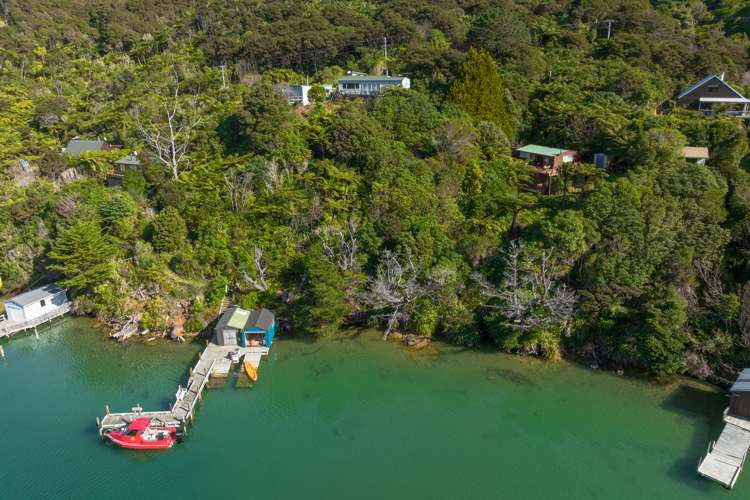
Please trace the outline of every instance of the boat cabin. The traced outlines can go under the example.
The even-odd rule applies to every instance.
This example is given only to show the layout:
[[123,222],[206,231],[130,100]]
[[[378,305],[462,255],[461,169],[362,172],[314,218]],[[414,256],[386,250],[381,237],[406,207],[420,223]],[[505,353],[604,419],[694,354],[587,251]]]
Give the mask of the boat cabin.
[[742,371],[733,385],[730,389],[730,404],[728,410],[729,415],[750,420],[750,367]]
[[5,302],[5,312],[8,321],[19,323],[25,323],[55,312],[64,306],[69,302],[65,288],[61,287],[54,283],[51,283],[39,288],[34,289],[21,294],[10,299]]
[[257,309],[250,311],[237,307],[233,307],[226,310],[222,315],[215,328],[215,340],[218,345],[238,345],[244,347],[256,345],[270,347],[274,338],[276,326],[275,317],[273,313],[267,309]]

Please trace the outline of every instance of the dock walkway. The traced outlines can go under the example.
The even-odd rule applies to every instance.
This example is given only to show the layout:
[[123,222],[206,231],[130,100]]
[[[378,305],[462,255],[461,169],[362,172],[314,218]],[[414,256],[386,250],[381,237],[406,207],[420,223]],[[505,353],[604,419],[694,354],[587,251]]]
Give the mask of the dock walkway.
[[725,410],[724,417],[725,427],[717,440],[709,444],[707,455],[700,460],[698,467],[698,473],[702,476],[713,480],[728,488],[733,488],[743,468],[745,460],[750,449],[750,421],[732,416]]
[[188,382],[186,387],[178,386],[175,402],[168,410],[158,411],[143,411],[139,404],[129,412],[119,413],[111,413],[108,406],[105,407],[105,416],[101,419],[97,418],[97,426],[101,435],[108,429],[118,428],[131,422],[137,417],[147,417],[158,420],[167,426],[172,426],[184,428],[193,419],[195,408],[208,382],[211,377],[227,377],[232,367],[230,353],[237,351],[257,369],[263,355],[268,355],[268,347],[253,347],[221,346],[211,342],[202,352],[194,367],[190,369]]
[[15,334],[29,329],[36,328],[41,325],[59,317],[71,311],[73,303],[67,302],[54,310],[31,320],[23,322],[13,321],[7,319],[0,321],[0,338],[6,337],[10,337]]

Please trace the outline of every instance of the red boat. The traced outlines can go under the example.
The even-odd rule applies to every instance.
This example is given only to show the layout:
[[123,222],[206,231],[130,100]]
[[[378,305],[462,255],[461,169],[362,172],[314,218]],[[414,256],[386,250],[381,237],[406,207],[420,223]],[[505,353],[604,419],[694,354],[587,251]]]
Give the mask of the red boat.
[[158,450],[171,448],[182,436],[181,432],[175,427],[152,425],[153,419],[146,417],[141,417],[134,420],[120,431],[112,430],[106,435],[114,444],[123,448],[139,450]]

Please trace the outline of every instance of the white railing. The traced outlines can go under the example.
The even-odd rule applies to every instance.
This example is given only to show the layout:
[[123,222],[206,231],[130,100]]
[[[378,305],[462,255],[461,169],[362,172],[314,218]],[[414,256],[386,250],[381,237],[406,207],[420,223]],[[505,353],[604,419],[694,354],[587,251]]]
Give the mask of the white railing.
[[36,327],[69,312],[72,308],[72,302],[67,302],[55,310],[28,321],[22,322],[8,321],[4,321],[5,324],[0,323],[0,337],[6,336],[28,329]]

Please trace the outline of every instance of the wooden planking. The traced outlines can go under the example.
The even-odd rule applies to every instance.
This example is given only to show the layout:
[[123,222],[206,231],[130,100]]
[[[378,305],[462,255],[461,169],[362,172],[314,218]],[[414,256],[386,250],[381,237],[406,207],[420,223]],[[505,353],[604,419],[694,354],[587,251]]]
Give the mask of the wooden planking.
[[742,469],[750,447],[750,431],[731,422],[725,417],[727,421],[723,430],[716,442],[709,446],[708,454],[699,462],[698,473],[703,476],[718,482],[728,488],[732,488],[736,482]]
[[181,399],[177,400],[168,411],[146,412],[141,411],[120,413],[107,413],[101,420],[97,419],[100,434],[106,429],[116,428],[128,424],[138,417],[144,417],[157,418],[169,426],[184,427],[189,421],[193,419],[195,408],[210,378],[215,377],[225,377],[229,374],[232,365],[229,356],[230,352],[239,351],[240,355],[250,360],[254,367],[258,369],[262,355],[267,355],[270,350],[266,347],[252,347],[220,346],[210,342],[201,353],[197,362],[191,370],[185,393]]

